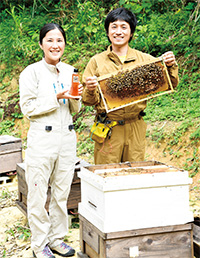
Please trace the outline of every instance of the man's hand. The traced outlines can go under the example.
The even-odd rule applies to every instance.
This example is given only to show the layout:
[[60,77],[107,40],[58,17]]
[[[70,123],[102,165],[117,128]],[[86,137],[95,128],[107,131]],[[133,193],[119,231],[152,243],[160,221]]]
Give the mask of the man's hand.
[[162,56],[164,61],[167,67],[168,66],[173,66],[171,65],[175,64],[176,60],[174,55],[172,51],[167,51],[169,52],[165,52]]
[[93,91],[91,90],[95,90],[98,84],[97,79],[97,77],[95,76],[91,77],[87,77],[86,79],[86,83],[85,81],[86,87],[87,89]]

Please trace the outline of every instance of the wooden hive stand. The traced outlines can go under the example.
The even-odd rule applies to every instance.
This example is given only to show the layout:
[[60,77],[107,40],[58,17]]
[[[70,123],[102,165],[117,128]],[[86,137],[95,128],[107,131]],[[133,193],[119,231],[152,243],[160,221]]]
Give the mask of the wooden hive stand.
[[79,214],[80,232],[80,240],[81,252],[77,253],[78,258],[134,258],[136,257],[143,258],[194,258],[193,250],[192,229],[192,223],[180,225],[168,226],[124,231],[107,233],[103,233],[82,216]]

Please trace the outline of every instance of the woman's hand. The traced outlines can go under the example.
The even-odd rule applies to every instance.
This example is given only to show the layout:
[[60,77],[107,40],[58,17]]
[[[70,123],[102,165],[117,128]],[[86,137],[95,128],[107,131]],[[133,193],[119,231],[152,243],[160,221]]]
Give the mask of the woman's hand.
[[68,99],[69,98],[67,94],[69,91],[70,90],[65,90],[67,91],[63,91],[59,93],[56,94],[58,95],[56,95],[58,100],[61,99]]
[[[69,90],[65,90],[67,91],[63,91],[59,93],[57,93],[57,98],[58,100],[61,99],[79,99],[79,97],[77,98],[77,96],[73,96],[69,94]],[[78,89],[78,96],[81,96],[82,92],[83,92],[83,88],[82,84],[79,84]]]
[[168,66],[173,66],[171,65],[175,64],[176,60],[174,55],[172,51],[167,51],[169,52],[165,52],[162,56],[164,61],[167,67]]
[[94,76],[92,77],[87,77],[86,79],[86,83],[85,81],[86,87],[87,89],[92,91],[96,89],[97,85],[98,85],[97,78],[98,77]]

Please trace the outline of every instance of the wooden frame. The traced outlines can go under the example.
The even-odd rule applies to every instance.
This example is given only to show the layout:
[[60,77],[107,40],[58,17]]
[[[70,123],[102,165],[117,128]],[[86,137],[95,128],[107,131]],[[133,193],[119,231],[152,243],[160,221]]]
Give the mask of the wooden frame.
[[128,97],[129,95],[125,97],[124,96],[122,100],[119,96],[115,95],[111,96],[111,95],[108,90],[108,86],[106,84],[110,77],[118,75],[119,71],[108,74],[105,75],[98,78],[98,88],[100,92],[107,113],[111,112],[130,105],[143,101],[160,96],[164,94],[168,94],[173,92],[174,90],[168,73],[167,68],[164,62],[162,57],[158,58],[156,58],[152,61],[145,62],[139,65],[137,65],[131,66],[121,71],[122,72],[128,72],[138,68],[144,67],[145,65],[154,64],[158,65],[162,70],[163,80],[163,81],[159,87],[149,93],[144,93],[140,95],[136,96]]

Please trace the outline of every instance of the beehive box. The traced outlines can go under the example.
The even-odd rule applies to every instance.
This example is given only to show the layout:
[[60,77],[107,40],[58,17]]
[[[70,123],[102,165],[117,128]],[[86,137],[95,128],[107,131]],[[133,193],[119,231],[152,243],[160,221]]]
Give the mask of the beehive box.
[[[69,210],[73,210],[78,209],[78,204],[81,200],[80,180],[78,176],[77,177],[77,172],[80,171],[81,166],[87,166],[90,164],[83,160],[78,160],[75,167],[74,176],[72,183],[70,192],[67,204],[67,209]],[[27,197],[28,189],[25,177],[25,163],[18,163],[17,166],[18,187],[18,199],[16,202],[17,207],[23,212],[23,214],[27,215]],[[50,185],[48,191],[47,196],[47,200],[45,206],[48,212],[51,193],[51,189]]]
[[102,97],[107,113],[129,105],[165,94],[173,93],[173,87],[168,73],[167,68],[162,58],[156,58],[152,61],[145,62],[139,65],[133,65],[123,70],[104,75],[98,78],[99,85],[98,85],[100,93]]
[[140,229],[106,233],[102,232],[82,216],[79,214],[80,234],[80,243],[81,251],[77,253],[77,258],[135,258],[137,257],[144,258],[194,258],[193,251],[192,228],[191,223],[181,225],[167,226],[161,227]]
[[3,173],[16,171],[16,167],[17,163],[22,162],[22,143],[20,138],[17,138],[13,136],[6,135],[2,135],[1,137],[0,135],[0,174]]
[[91,166],[86,168],[83,167],[78,175],[81,179],[81,203],[79,203],[79,213],[100,230],[105,233],[109,232],[122,231],[132,229],[137,229],[182,224],[193,221],[193,215],[189,207],[189,186],[192,182],[192,179],[188,177],[188,172],[172,167],[166,165],[153,162],[140,162],[138,163],[129,163],[130,167],[126,164],[114,165]]

